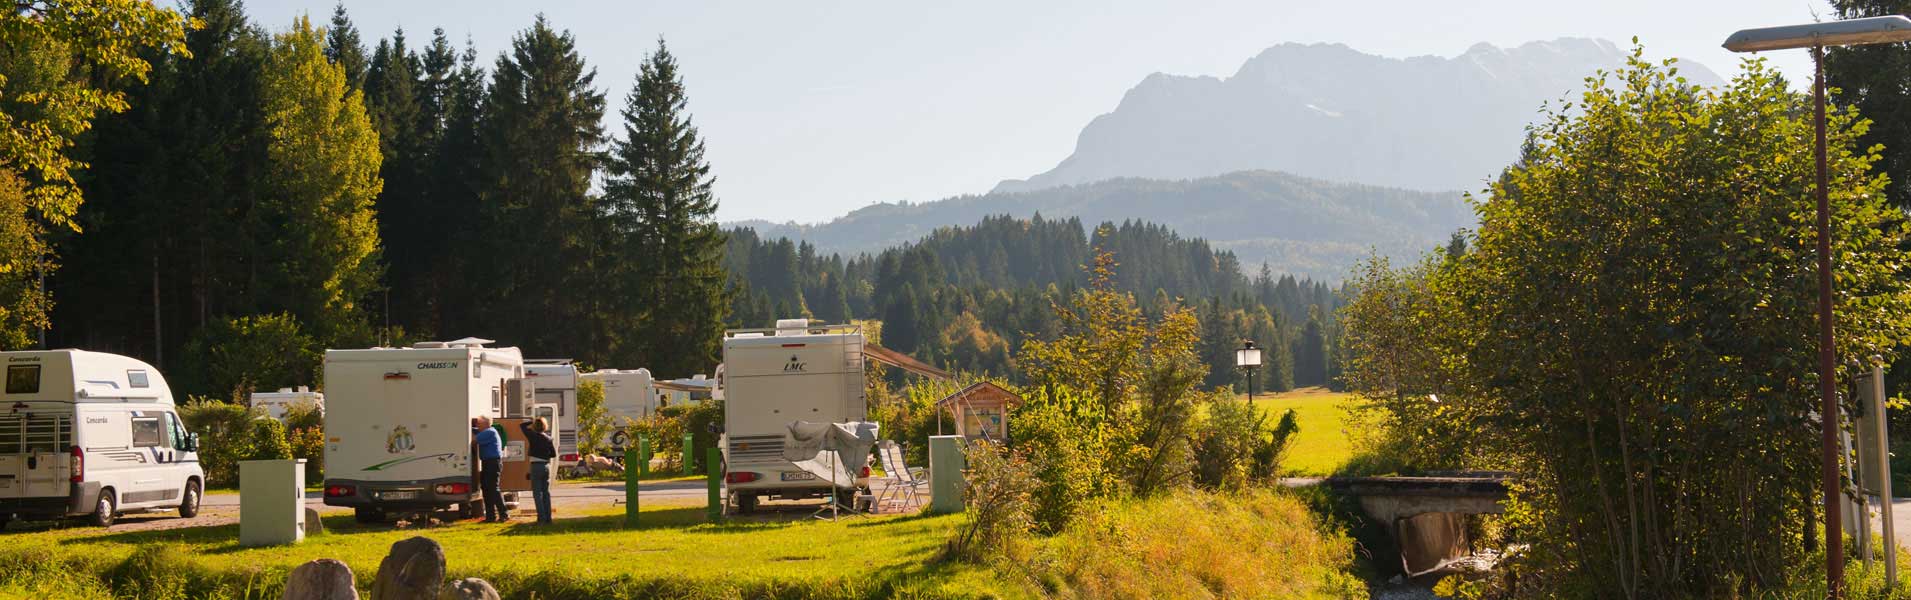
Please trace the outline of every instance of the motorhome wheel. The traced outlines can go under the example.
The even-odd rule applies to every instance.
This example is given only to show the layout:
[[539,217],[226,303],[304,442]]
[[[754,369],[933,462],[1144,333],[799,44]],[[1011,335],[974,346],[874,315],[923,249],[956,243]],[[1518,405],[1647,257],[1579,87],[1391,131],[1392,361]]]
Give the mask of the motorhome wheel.
[[88,519],[93,525],[101,527],[109,527],[115,522],[117,507],[115,495],[111,488],[101,489],[94,511]]
[[758,498],[752,494],[739,494],[737,497],[737,509],[740,514],[748,514],[754,512],[756,507]]
[[200,483],[196,480],[188,481],[179,509],[179,517],[184,518],[194,518],[198,514],[201,501]]

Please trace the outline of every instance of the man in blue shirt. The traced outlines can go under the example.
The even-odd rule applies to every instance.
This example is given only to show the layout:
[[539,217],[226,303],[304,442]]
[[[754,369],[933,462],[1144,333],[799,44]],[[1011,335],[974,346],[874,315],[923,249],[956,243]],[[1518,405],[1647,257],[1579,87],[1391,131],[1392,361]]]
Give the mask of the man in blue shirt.
[[502,442],[499,432],[491,427],[491,419],[487,416],[479,416],[474,421],[473,437],[480,464],[480,485],[482,490],[485,515],[485,522],[503,522],[509,519],[500,489],[500,477],[502,449]]

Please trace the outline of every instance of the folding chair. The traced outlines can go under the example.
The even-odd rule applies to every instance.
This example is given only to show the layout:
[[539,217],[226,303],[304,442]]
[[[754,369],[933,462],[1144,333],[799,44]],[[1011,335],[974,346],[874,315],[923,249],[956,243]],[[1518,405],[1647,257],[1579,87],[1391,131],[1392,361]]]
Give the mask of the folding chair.
[[891,439],[877,442],[878,458],[885,472],[885,486],[877,501],[877,509],[890,505],[901,505],[901,509],[905,512],[915,507],[928,483],[923,477],[922,468],[911,469],[906,465],[903,448]]

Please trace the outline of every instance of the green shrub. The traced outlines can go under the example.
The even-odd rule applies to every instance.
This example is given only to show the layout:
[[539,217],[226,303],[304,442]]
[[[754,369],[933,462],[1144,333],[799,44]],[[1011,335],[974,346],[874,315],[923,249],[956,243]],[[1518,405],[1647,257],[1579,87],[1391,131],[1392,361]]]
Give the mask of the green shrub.
[[947,546],[948,554],[959,559],[977,562],[994,557],[1014,558],[1020,555],[1034,524],[1030,511],[1032,495],[1037,485],[1026,459],[1002,445],[987,441],[969,443],[966,453],[968,470],[965,494],[965,524],[954,532]]
[[604,389],[602,381],[578,379],[576,394],[577,409],[576,422],[576,439],[579,453],[601,455],[607,451],[606,441],[612,426],[611,420],[604,407]]
[[1031,510],[1035,529],[1043,534],[1053,534],[1064,529],[1091,508],[1091,501],[1117,489],[1103,459],[1105,454],[1095,429],[1084,427],[1070,415],[1065,401],[1056,402],[1054,394],[1041,393],[1037,394],[1009,415],[1014,428],[1012,442],[1017,451],[1027,458],[1038,484],[1033,493]]
[[659,411],[660,415],[675,422],[675,436],[665,441],[670,452],[680,451],[682,433],[687,432],[692,433],[696,463],[702,465],[707,449],[718,447],[718,433],[713,433],[713,429],[720,429],[723,423],[724,403],[719,400],[703,400],[666,406]]
[[283,423],[277,420],[261,416],[252,420],[250,424],[250,434],[251,438],[250,451],[242,460],[281,460],[293,458],[293,450],[288,438],[287,430]]
[[245,394],[257,388],[316,384],[322,357],[315,339],[304,333],[298,319],[284,313],[214,320],[196,332],[185,348],[184,389],[190,392],[219,395]]
[[1267,423],[1267,415],[1249,402],[1229,392],[1221,391],[1207,395],[1206,414],[1194,437],[1196,483],[1211,489],[1238,490],[1250,484],[1269,482],[1277,477],[1281,455],[1298,427],[1295,412],[1289,409],[1276,426],[1270,429]]
[[201,397],[191,397],[187,403],[179,408],[179,415],[189,431],[200,435],[198,456],[210,487],[226,487],[238,485],[237,462],[253,457],[255,440],[252,422],[263,414],[237,403],[212,400]]
[[323,453],[324,441],[322,409],[315,403],[301,402],[288,407],[282,421],[285,425],[287,441],[291,448],[292,457],[306,460],[307,483],[323,481]]

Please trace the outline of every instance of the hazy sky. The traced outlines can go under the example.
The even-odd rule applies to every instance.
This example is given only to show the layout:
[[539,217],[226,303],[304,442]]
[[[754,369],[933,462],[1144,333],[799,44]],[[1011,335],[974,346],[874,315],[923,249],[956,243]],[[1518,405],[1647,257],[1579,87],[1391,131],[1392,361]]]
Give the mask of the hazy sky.
[[[661,34],[680,60],[695,121],[704,134],[721,201],[719,218],[823,221],[877,201],[921,201],[989,190],[997,181],[1043,172],[1068,155],[1083,124],[1115,107],[1124,92],[1151,72],[1227,76],[1264,48],[1283,42],[1336,42],[1382,56],[1456,55],[1479,41],[1504,46],[1560,37],[1599,37],[1627,46],[1636,35],[1652,54],[1697,60],[1729,78],[1739,59],[1718,46],[1731,31],[1746,27],[1796,23],[1834,16],[1824,0],[1769,0],[1548,2],[1525,0],[1427,2],[1382,0],[1356,4],[1288,1],[970,0],[960,3],[731,1],[345,1],[368,46],[401,25],[419,46],[440,26],[460,45],[468,35],[488,66],[538,12],[574,34],[612,108],[607,129],[616,132],[616,114],[642,60]],[[249,0],[249,13],[271,29],[282,29],[301,13],[328,20],[335,0]],[[1809,59],[1802,50],[1767,55],[1796,82],[1809,76]]]

